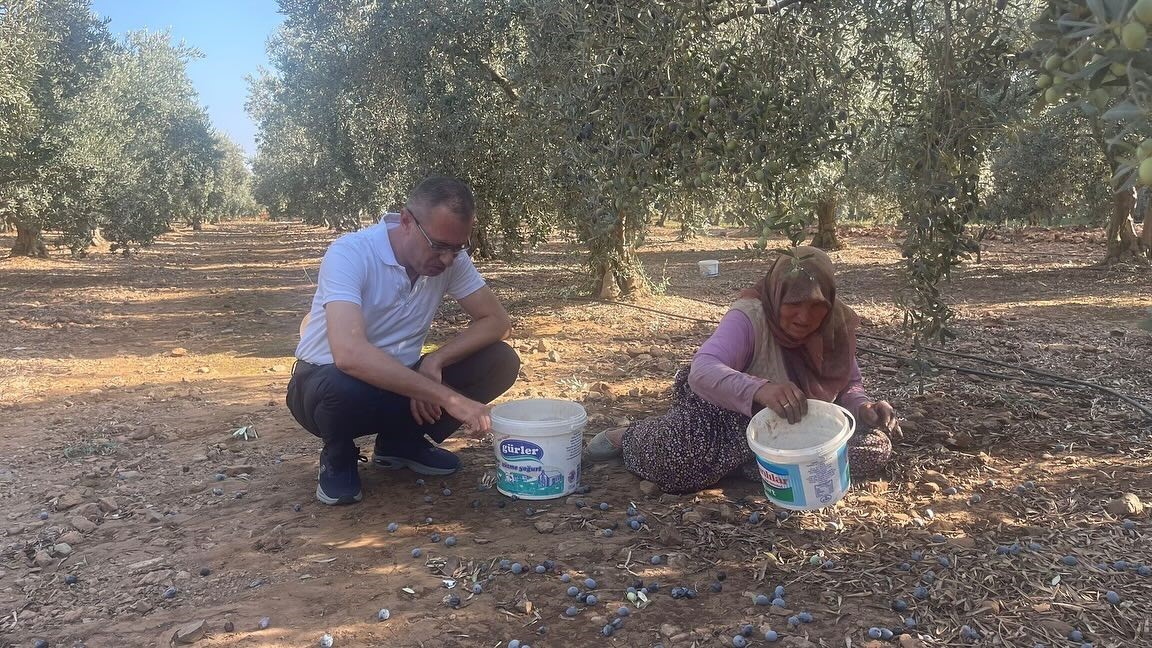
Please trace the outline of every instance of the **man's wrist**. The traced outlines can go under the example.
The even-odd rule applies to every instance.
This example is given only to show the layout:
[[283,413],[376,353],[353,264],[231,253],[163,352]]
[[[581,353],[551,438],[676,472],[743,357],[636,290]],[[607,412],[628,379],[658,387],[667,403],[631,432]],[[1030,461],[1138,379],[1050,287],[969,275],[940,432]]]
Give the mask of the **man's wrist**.
[[441,359],[442,357],[439,353],[439,351],[435,351],[424,356],[420,365],[422,369],[430,369],[438,371],[442,369],[444,365]]
[[440,405],[445,408],[458,407],[468,399],[454,390],[448,389],[449,393]]

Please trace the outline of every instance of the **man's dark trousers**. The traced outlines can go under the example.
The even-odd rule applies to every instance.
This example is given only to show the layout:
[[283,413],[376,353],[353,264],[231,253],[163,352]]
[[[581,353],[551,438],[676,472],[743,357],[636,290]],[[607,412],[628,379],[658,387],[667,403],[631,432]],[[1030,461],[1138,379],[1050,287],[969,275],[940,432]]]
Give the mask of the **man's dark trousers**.
[[[418,424],[412,416],[409,397],[378,388],[340,371],[334,364],[316,365],[297,361],[287,389],[286,405],[300,425],[319,438],[337,454],[354,453],[356,437],[377,434],[376,455],[404,455],[425,443],[424,434],[439,443],[456,431],[462,424],[444,412],[438,422],[426,425]],[[442,383],[468,398],[487,404],[509,389],[517,377],[521,362],[515,351],[504,342],[496,342],[442,369]]]

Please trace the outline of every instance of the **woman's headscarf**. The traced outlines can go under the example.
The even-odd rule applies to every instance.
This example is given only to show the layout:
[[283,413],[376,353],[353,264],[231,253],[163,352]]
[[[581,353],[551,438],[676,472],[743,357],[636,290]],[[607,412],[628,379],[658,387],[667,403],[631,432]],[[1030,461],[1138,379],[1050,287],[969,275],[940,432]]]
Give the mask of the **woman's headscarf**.
[[[753,287],[742,291],[739,296],[757,298],[761,301],[767,325],[784,356],[785,364],[797,385],[808,397],[832,402],[849,383],[856,350],[856,332],[860,319],[852,310],[837,299],[833,265],[826,253],[816,248],[801,245],[776,259],[766,276]],[[811,299],[824,300],[829,306],[828,314],[815,332],[803,339],[793,338],[780,327],[779,315],[782,304],[803,302]]]

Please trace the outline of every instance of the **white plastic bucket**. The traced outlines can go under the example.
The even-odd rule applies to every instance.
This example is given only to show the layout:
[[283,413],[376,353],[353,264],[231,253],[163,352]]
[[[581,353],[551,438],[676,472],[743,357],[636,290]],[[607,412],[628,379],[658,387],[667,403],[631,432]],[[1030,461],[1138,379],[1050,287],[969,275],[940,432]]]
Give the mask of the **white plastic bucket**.
[[766,407],[752,418],[747,429],[747,440],[756,457],[765,494],[774,505],[791,510],[814,510],[828,506],[840,500],[850,487],[847,444],[855,429],[855,420],[847,410],[832,403],[808,399],[808,414],[799,423],[791,424]]
[[579,483],[583,432],[587,419],[585,409],[576,402],[553,399],[524,399],[501,404],[492,409],[491,418],[498,477],[497,488],[503,494],[520,499],[541,500],[567,496],[573,492]]
[[718,276],[719,272],[719,260],[702,260],[698,262],[698,268],[701,276],[708,277]]

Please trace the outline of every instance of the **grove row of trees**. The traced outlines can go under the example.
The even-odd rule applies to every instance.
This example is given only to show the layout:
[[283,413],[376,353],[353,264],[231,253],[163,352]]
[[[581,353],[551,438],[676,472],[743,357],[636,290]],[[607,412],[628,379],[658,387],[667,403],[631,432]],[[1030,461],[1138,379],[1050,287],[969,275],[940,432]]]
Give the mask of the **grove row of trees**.
[[268,45],[273,67],[251,81],[248,109],[261,128],[252,181],[238,148],[213,131],[184,70],[196,53],[163,34],[134,33],[115,43],[86,0],[12,0],[0,6],[0,219],[17,229],[16,254],[44,253],[44,231],[81,253],[99,232],[120,249],[147,243],[171,226],[257,211],[253,198],[274,217],[298,218],[344,230],[396,204],[427,173],[453,174],[471,182],[481,203],[477,250],[483,255],[513,253],[558,230],[585,249],[590,290],[603,298],[644,291],[650,285],[637,256],[652,223],[678,219],[685,237],[707,223],[737,223],[762,233],[759,249],[775,231],[799,242],[814,222],[817,246],[837,248],[837,213],[893,214],[904,226],[905,284],[899,295],[910,327],[924,338],[947,338],[951,314],[939,286],[978,246],[972,223],[1056,221],[1070,217],[1108,225],[1108,261],[1146,263],[1152,246],[1150,219],[1137,234],[1133,186],[1152,184],[1152,125],[1152,53],[1147,46],[1152,0],[589,0],[389,0],[377,1],[279,0],[285,23]]
[[901,294],[910,327],[931,338],[947,337],[951,312],[939,295],[939,283],[976,248],[970,221],[1045,220],[1073,213],[1095,220],[1112,205],[1109,164],[1088,121],[1078,111],[1036,111],[1034,23],[1053,13],[1044,0],[916,0],[889,3],[848,0],[632,0],[573,2],[566,0],[394,0],[375,3],[280,0],[286,23],[269,47],[274,69],[253,80],[249,108],[260,127],[255,193],[273,217],[300,218],[342,229],[401,201],[410,187],[430,171],[458,175],[471,182],[481,203],[479,253],[511,252],[559,227],[586,249],[591,289],[603,298],[640,291],[648,284],[635,252],[654,217],[680,219],[685,234],[707,222],[736,222],[763,232],[783,231],[798,242],[810,220],[818,223],[815,244],[836,248],[835,216],[842,206],[897,214],[906,226],[907,285]]
[[213,128],[186,73],[187,63],[200,55],[195,50],[172,42],[169,33],[131,33],[120,42],[113,41],[104,22],[93,14],[88,0],[16,0],[0,3],[0,222],[17,231],[13,255],[46,255],[45,231],[59,235],[56,241],[81,254],[101,235],[117,250],[147,244],[177,221],[198,227],[205,221],[258,211],[251,194],[252,180],[241,149]]

